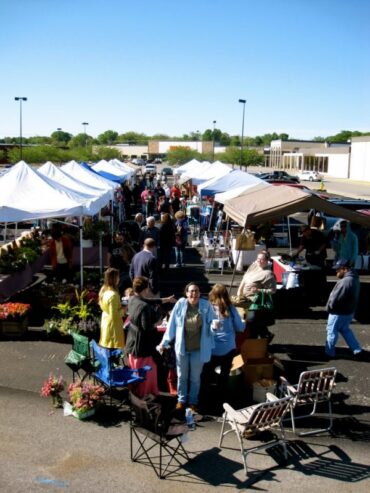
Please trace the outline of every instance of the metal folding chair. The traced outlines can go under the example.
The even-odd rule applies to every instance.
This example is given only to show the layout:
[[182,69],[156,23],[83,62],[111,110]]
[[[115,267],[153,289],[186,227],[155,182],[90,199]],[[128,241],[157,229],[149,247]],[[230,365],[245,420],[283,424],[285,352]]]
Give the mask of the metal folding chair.
[[188,426],[186,424],[171,424],[164,418],[160,404],[152,401],[138,398],[130,392],[131,415],[130,426],[130,453],[131,461],[151,466],[159,479],[164,479],[183,466],[180,458],[186,461],[191,460],[182,443],[182,438],[188,430]]
[[[288,458],[284,428],[283,429],[282,420],[289,409],[292,398],[288,397],[279,399],[272,394],[267,393],[267,402],[251,406],[240,410],[236,410],[226,403],[223,404],[224,410],[223,419],[219,443],[221,449],[224,437],[232,431],[236,434],[240,447],[245,473],[248,474],[247,463],[247,457],[249,453],[256,452],[262,449],[267,449],[278,444],[282,445],[285,459]],[[273,435],[270,441],[246,449],[244,442],[259,432],[277,430],[280,436]],[[229,429],[224,430],[227,424]]]
[[[326,428],[299,433],[300,436],[317,434],[318,433],[329,431],[332,427],[333,422],[331,401],[331,397],[335,382],[337,371],[335,367],[306,371],[301,373],[299,379],[298,384],[292,385],[283,377],[281,377],[281,386],[280,388],[282,395],[292,397],[292,405],[290,411],[293,432],[296,433],[296,429],[295,420],[313,416],[317,414],[316,410],[319,403],[327,403],[328,409],[329,426]],[[297,416],[295,414],[296,407],[307,405],[312,406],[312,411],[308,414]]]

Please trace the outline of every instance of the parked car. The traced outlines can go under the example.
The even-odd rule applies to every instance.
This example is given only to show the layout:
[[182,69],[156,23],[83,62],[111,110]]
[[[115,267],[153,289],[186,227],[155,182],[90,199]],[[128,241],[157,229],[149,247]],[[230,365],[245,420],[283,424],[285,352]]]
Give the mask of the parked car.
[[155,173],[157,172],[157,168],[155,164],[151,163],[150,164],[146,164],[143,170],[143,172],[148,173]]
[[263,173],[256,175],[259,178],[267,181],[271,180],[278,181],[285,181],[299,183],[300,180],[299,180],[298,176],[291,175],[284,171],[279,171],[275,170],[275,171],[268,173]]
[[131,160],[132,164],[139,166],[145,166],[146,162],[144,159],[140,158],[135,158]]
[[162,169],[162,174],[169,175],[173,175],[173,169],[169,167],[166,167]]
[[305,170],[297,174],[297,175],[301,181],[311,181],[309,182],[317,181],[321,181],[323,178],[323,176],[321,175],[316,171]]

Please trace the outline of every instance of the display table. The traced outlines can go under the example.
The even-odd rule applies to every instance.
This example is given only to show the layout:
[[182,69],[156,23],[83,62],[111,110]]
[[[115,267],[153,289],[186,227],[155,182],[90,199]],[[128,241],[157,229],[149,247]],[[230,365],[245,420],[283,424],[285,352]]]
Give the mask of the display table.
[[232,238],[232,247],[231,252],[233,261],[236,266],[236,270],[241,272],[245,270],[245,267],[249,266],[256,260],[259,253],[267,247],[264,244],[256,245],[254,250],[236,250],[236,238]]
[[42,270],[48,259],[48,253],[44,252],[35,262],[26,265],[26,266],[22,271],[18,271],[10,274],[0,274],[0,302],[4,302],[6,300],[14,294],[24,289],[33,282],[33,278],[35,274]]
[[[285,289],[297,288],[301,289],[309,304],[314,305],[320,304],[325,300],[323,299],[326,295],[326,275],[324,270],[318,266],[305,263],[291,265],[282,261],[280,257],[276,256],[272,257],[273,265],[273,271],[275,275],[277,283],[282,284]],[[292,275],[286,275],[287,273]]]
[[208,273],[214,262],[218,262],[219,267],[221,270],[221,274],[223,274],[224,267],[225,261],[229,266],[230,260],[230,252],[228,248],[219,246],[214,247],[210,245],[205,245],[204,248],[203,261],[204,259],[205,268]]

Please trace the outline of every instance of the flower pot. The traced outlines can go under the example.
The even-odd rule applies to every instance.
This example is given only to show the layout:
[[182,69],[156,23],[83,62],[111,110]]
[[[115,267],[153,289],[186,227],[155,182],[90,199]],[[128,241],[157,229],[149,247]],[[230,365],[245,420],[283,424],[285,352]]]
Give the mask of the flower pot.
[[81,420],[83,420],[87,419],[95,414],[96,410],[96,408],[92,408],[87,411],[82,412],[80,411],[74,410],[72,406],[69,402],[66,401],[63,403],[64,415],[67,416],[71,415]]
[[96,414],[95,413],[96,409],[94,408],[84,412],[77,411],[73,411],[73,416],[74,416],[81,420],[84,420],[91,417]]
[[62,408],[63,406],[63,400],[60,394],[57,394],[52,396],[52,401],[53,407],[58,408]]

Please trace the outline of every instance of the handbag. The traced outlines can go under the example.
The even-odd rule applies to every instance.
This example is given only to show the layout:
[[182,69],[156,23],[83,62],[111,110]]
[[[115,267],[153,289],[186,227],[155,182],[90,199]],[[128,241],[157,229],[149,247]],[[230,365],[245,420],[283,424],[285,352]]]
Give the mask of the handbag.
[[249,308],[252,311],[268,310],[272,311],[273,309],[273,304],[272,297],[270,293],[266,293],[263,291],[259,291],[254,297],[251,304]]
[[263,323],[267,326],[275,325],[275,321],[273,311],[273,302],[272,297],[270,293],[265,293],[264,291],[260,291],[255,295],[253,300],[249,308],[249,311],[253,311],[258,312],[260,316],[263,320]]
[[246,231],[241,233],[236,236],[236,250],[241,250],[246,251],[255,249],[256,242],[254,236],[254,232],[253,232],[249,230]]

